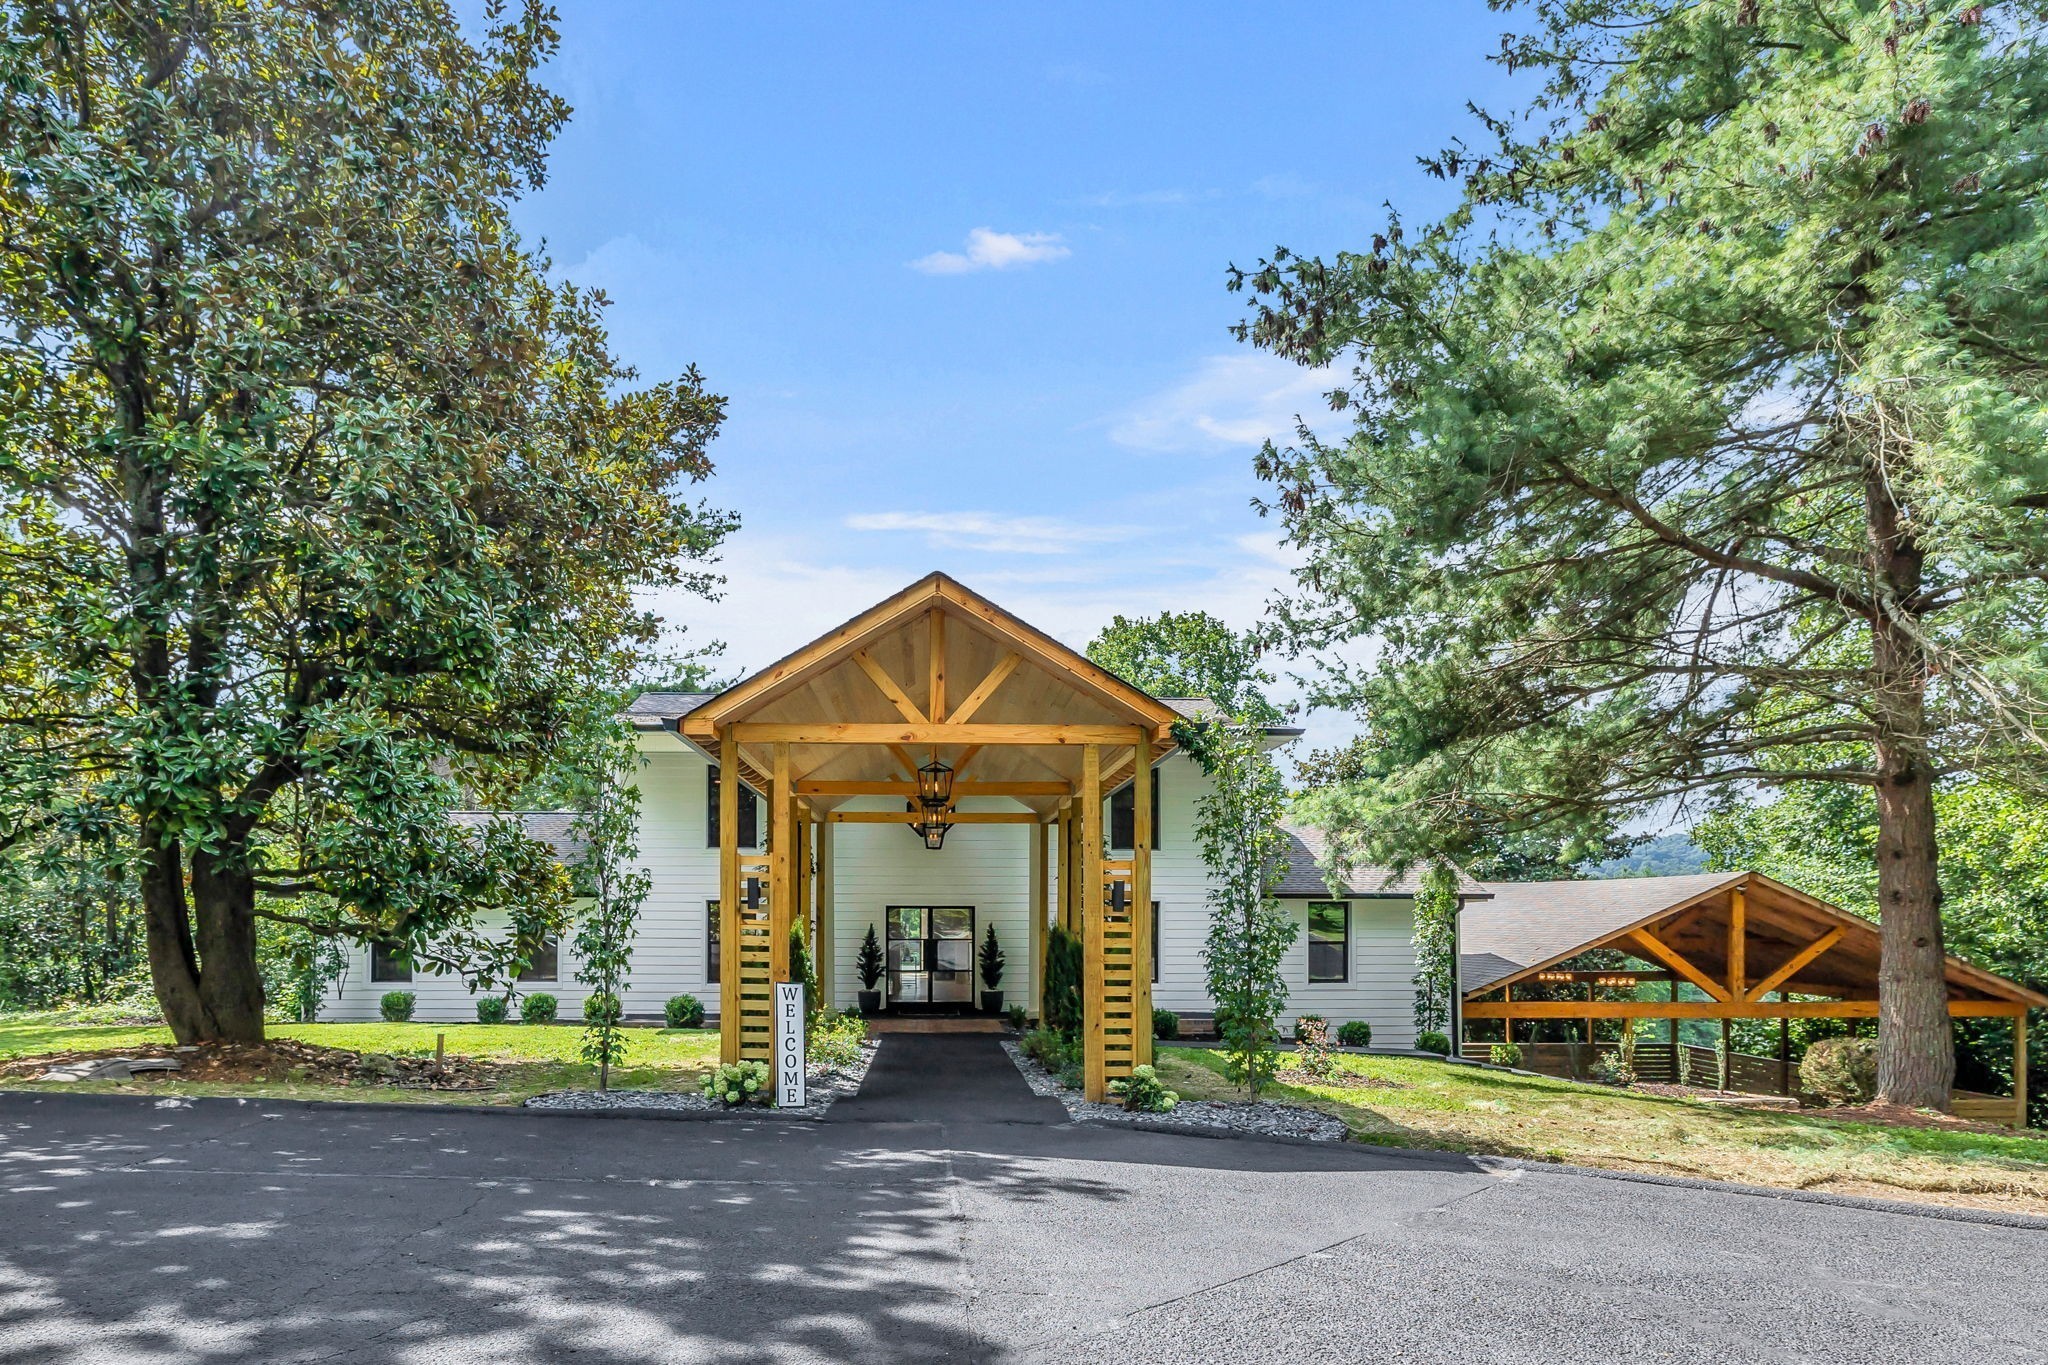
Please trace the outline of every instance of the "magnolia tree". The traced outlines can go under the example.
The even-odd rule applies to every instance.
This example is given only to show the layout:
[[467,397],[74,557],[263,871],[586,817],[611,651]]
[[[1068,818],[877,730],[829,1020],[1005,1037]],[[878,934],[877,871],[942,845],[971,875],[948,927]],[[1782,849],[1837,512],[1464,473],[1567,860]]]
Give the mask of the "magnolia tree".
[[1380,757],[1376,778],[1321,796],[1323,819],[1354,834],[1375,862],[1461,854],[1503,834],[1541,830],[1592,841],[1624,814],[1740,784],[1846,784],[1871,793],[1881,953],[1879,1093],[1907,1106],[1947,1106],[1954,1064],[1944,978],[1935,792],[1974,774],[2038,793],[2048,766],[2048,340],[2038,303],[2048,292],[2046,5],[1531,0],[1499,55],[1533,93],[1526,109],[1483,120],[1485,146],[1452,146],[1424,163],[1460,191],[1450,212],[1420,226],[1392,216],[1370,241],[1326,261],[1281,253],[1232,280],[1256,299],[1242,334],[1270,350],[1340,374],[1329,397],[1352,431],[1260,456],[1303,566],[1274,633],[1302,650],[1375,638],[1375,666],[1326,674],[1319,701],[1361,714]]
[[1279,825],[1287,800],[1284,782],[1266,750],[1264,731],[1257,722],[1239,718],[1179,727],[1179,745],[1200,763],[1211,783],[1197,803],[1195,834],[1209,873],[1210,926],[1202,955],[1229,1078],[1244,1083],[1254,1097],[1278,1069],[1279,1015],[1289,994],[1280,966],[1300,929],[1274,895],[1287,871],[1286,838]]

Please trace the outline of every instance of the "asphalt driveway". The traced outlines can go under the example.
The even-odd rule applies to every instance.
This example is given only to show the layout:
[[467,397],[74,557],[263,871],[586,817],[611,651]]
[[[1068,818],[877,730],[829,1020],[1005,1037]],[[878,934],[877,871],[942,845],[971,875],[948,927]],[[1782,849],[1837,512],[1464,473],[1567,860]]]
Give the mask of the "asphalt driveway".
[[904,1049],[836,1122],[661,1120],[206,1101],[176,1107],[129,1097],[0,1095],[0,1362],[422,1362],[903,1360],[1568,1362],[1595,1361],[2038,1362],[2048,1358],[2048,1231],[1434,1158],[1080,1127],[1028,1105],[989,1123],[901,1089],[940,1060],[999,1084],[973,1057]]

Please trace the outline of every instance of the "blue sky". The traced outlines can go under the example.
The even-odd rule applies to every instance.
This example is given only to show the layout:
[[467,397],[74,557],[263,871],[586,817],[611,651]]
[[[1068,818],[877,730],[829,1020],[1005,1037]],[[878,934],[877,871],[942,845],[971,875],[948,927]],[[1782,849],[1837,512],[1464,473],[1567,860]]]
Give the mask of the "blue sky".
[[733,667],[763,664],[934,567],[945,570],[1077,646],[1115,614],[1204,607],[1243,627],[1287,580],[1276,528],[1249,509],[1258,441],[1319,410],[1317,377],[1237,345],[1226,332],[1243,305],[1223,288],[1228,264],[1248,264],[1277,245],[1319,253],[1364,244],[1390,198],[1415,217],[1443,206],[1445,193],[1414,161],[1472,126],[1464,101],[1505,102],[1505,76],[1483,60],[1503,25],[1476,0],[1330,5],[782,6],[562,0],[563,48],[547,77],[577,111],[553,153],[550,183],[520,209],[522,228],[545,241],[561,273],[610,293],[615,347],[650,379],[696,364],[731,406],[708,496],[744,519],[725,554],[728,593],[717,604],[667,597],[658,606],[693,639],[725,639]]

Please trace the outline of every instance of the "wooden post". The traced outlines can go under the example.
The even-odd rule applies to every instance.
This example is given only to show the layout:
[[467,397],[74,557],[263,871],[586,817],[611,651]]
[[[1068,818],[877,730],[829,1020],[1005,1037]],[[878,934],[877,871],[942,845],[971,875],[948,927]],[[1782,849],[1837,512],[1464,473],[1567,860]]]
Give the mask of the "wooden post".
[[819,822],[816,835],[817,941],[814,947],[820,979],[820,990],[826,1004],[834,1004],[836,997],[836,930],[833,899],[832,860],[833,852],[833,826],[827,822]]
[[1083,941],[1083,1014],[1085,1096],[1092,1101],[1104,1101],[1108,1099],[1102,989],[1104,943],[1102,893],[1102,806],[1100,745],[1084,745],[1077,877],[1078,903]]
[[1746,896],[1743,887],[1737,886],[1730,893],[1730,917],[1727,950],[1730,998],[1737,1001],[1742,1000],[1747,989],[1746,970]]
[[791,778],[790,745],[779,742],[773,745],[770,852],[770,980],[777,983],[790,980],[789,940],[796,892],[796,866],[795,797]]
[[[1782,1015],[1779,1019],[1779,1065],[1780,1095],[1792,1095],[1791,1082],[1789,1018]],[[1781,1001],[1784,993],[1780,992]]]
[[721,760],[719,796],[720,904],[720,1041],[722,1062],[734,1063],[740,1060],[741,1038],[741,885],[737,840],[740,790],[738,742],[729,728],[721,736],[720,750]]
[[1050,826],[1042,822],[1029,828],[1029,882],[1027,903],[1030,920],[1029,998],[1031,1013],[1043,1023],[1044,977],[1048,928],[1048,887]]
[[1725,1092],[1730,1088],[1731,1074],[1733,1070],[1732,1033],[1730,1018],[1723,1016],[1720,1020],[1721,1047],[1717,1061],[1716,1091]]
[[1131,917],[1133,1066],[1152,1064],[1153,1056],[1151,963],[1154,931],[1151,894],[1152,812],[1152,784],[1154,780],[1149,735],[1141,731],[1136,743],[1132,781],[1134,825],[1131,871]]
[[[1510,1044],[1514,1043],[1513,1032],[1513,1018],[1511,1010],[1503,1019],[1503,1041]],[[1513,983],[1504,986],[1504,1002],[1511,1005],[1513,1001]]]
[[1074,835],[1075,813],[1070,805],[1059,816],[1059,865],[1058,869],[1059,891],[1058,919],[1063,929],[1070,934],[1074,932],[1076,903],[1075,850],[1076,840]]
[[2014,1016],[2013,1070],[2015,1094],[2015,1128],[2024,1129],[2028,1126],[2027,1094],[2028,1090],[2028,1014],[2023,1010]]

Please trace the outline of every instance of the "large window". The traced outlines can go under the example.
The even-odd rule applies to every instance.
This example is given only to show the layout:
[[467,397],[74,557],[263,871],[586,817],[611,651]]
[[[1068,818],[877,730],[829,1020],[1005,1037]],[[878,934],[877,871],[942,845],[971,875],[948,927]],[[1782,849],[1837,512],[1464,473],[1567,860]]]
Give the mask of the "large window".
[[[759,847],[759,806],[756,794],[742,783],[738,805],[739,816],[738,847],[751,849]],[[715,848],[720,846],[720,768],[715,764],[707,768],[707,847]]]
[[1349,903],[1341,901],[1317,901],[1309,903],[1307,913],[1308,943],[1308,978],[1310,982],[1343,982],[1348,980],[1349,950]]
[[374,983],[388,982],[397,983],[411,982],[412,978],[412,966],[409,956],[401,945],[376,942],[371,945],[370,980]]
[[[1110,798],[1110,833],[1109,846],[1113,849],[1129,849],[1135,846],[1135,784],[1127,784],[1113,792]],[[1151,847],[1156,850],[1161,847],[1160,784],[1156,772],[1150,787],[1150,798],[1152,822]]]
[[559,980],[559,942],[551,938],[542,941],[533,951],[524,969],[519,972],[517,979],[521,982],[553,982]]
[[721,902],[716,899],[706,901],[706,982],[719,983],[722,979],[721,934]]

